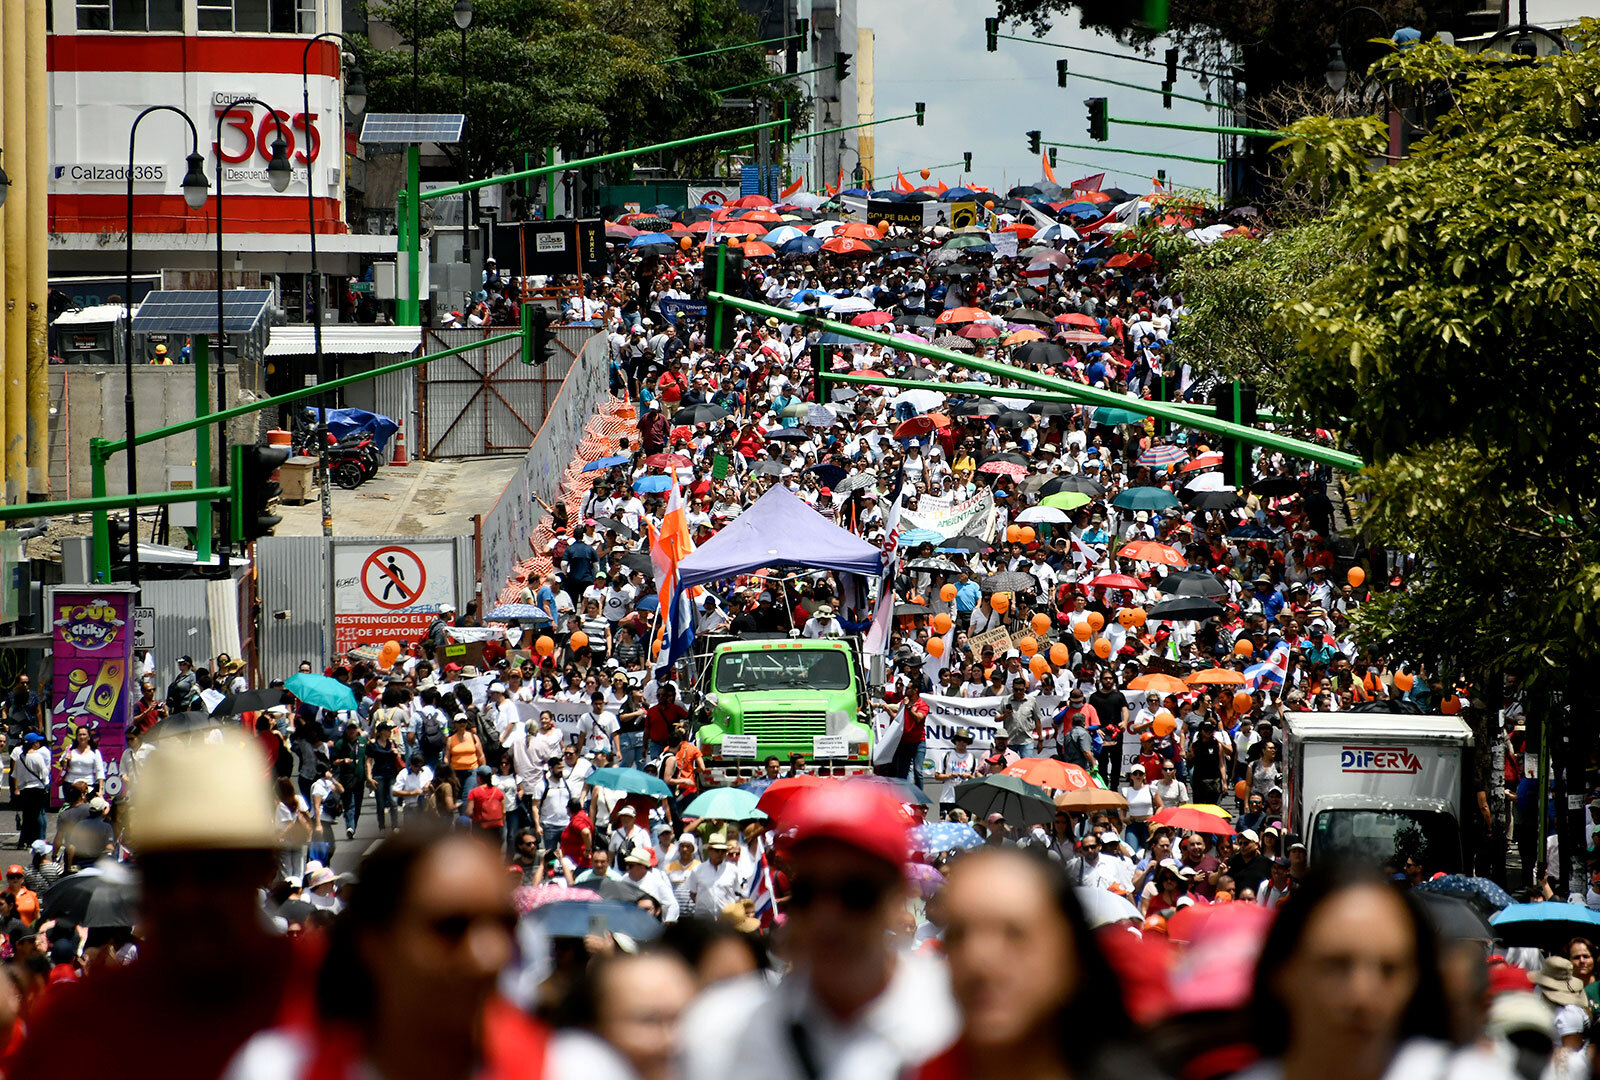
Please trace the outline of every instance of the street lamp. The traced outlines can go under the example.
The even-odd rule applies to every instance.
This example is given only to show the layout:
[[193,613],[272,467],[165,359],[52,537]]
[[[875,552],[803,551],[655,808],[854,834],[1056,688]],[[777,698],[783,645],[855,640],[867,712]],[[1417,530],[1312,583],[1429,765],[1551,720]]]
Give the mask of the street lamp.
[[[216,176],[217,340],[216,374],[218,412],[227,409],[225,354],[225,308],[223,234],[224,229],[223,180],[225,164],[221,155],[222,129],[227,117],[244,106],[261,106],[277,127],[277,137],[273,142],[266,172],[270,186],[279,194],[288,189],[292,176],[292,168],[288,158],[288,132],[284,121],[272,107],[254,97],[242,97],[216,110],[218,159]],[[217,430],[219,486],[226,486],[228,469],[226,424],[218,423]],[[221,564],[225,570],[229,565],[231,548],[231,506],[224,501],[224,521],[227,526],[221,546]]]
[[1342,93],[1348,81],[1349,75],[1349,68],[1344,58],[1342,46],[1336,40],[1328,49],[1329,60],[1324,72],[1325,81],[1329,89],[1335,94]]
[[[127,490],[130,495],[138,492],[136,433],[136,410],[133,386],[134,358],[132,319],[133,306],[132,297],[134,216],[133,200],[135,142],[139,125],[146,116],[156,112],[171,112],[183,118],[191,133],[191,152],[187,157],[187,171],[180,184],[186,205],[191,209],[202,209],[208,194],[208,185],[203,172],[203,158],[198,152],[198,134],[194,122],[184,110],[170,105],[155,105],[146,108],[136,116],[130,129],[128,162],[126,176],[125,282],[124,296],[125,312],[125,383],[124,414],[127,447],[126,452]],[[130,507],[128,538],[131,583],[137,587],[140,582],[138,554],[137,507]],[[0,203],[3,203],[7,181],[5,186],[0,186]]]
[[[461,111],[464,117],[467,113],[467,32],[474,20],[474,10],[471,0],[456,0],[452,12],[453,20],[460,34],[461,48]],[[469,224],[469,212],[473,199],[473,192],[463,192],[461,207],[462,244],[461,261],[465,264],[471,264]],[[460,157],[460,180],[463,185],[468,181],[467,144],[464,138],[459,145]]]
[[[322,300],[323,284],[318,266],[316,210],[316,196],[311,180],[312,162],[307,154],[307,198],[314,361],[319,390],[316,401],[319,420],[314,432],[316,438],[318,465],[321,475],[320,503],[323,536],[332,536],[332,503],[327,458],[327,400],[321,387],[327,382],[322,337]],[[367,95],[364,76],[359,64],[353,59],[346,71],[344,101],[347,114],[358,115],[365,110]],[[303,109],[309,129],[309,55],[317,41],[336,39],[354,52],[354,44],[342,34],[330,31],[318,34],[308,41],[303,51],[302,75]]]

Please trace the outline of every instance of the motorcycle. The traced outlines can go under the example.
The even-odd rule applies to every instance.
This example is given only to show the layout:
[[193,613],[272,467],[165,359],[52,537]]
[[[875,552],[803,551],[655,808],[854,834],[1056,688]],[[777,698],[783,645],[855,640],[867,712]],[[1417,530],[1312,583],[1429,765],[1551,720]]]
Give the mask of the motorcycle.
[[[370,432],[356,430],[339,439],[328,433],[325,454],[331,482],[344,489],[353,490],[374,476],[382,464],[382,456]],[[292,446],[296,454],[320,458],[317,451],[317,429],[311,413],[304,416],[296,415],[292,433]]]

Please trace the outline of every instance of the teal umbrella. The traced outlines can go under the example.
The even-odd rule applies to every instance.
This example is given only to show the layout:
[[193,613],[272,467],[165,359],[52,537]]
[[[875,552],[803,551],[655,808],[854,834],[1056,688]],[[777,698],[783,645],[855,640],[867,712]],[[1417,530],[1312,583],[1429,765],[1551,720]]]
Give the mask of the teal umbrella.
[[585,777],[584,782],[587,786],[602,787],[611,790],[663,799],[670,797],[670,789],[664,781],[639,769],[623,767],[610,767],[594,770]]
[[302,672],[289,677],[284,688],[302,702],[320,708],[332,711],[354,711],[358,706],[355,694],[348,686],[328,676]]
[[1124,490],[1112,499],[1112,504],[1120,509],[1149,511],[1166,509],[1179,506],[1179,502],[1173,494],[1165,489],[1152,487],[1131,487]]
[[1101,406],[1094,410],[1091,422],[1095,425],[1112,427],[1140,423],[1146,418],[1145,414],[1125,409],[1107,406]]
[[743,821],[757,819],[765,819],[766,815],[756,808],[758,797],[755,793],[737,788],[720,787],[710,789],[701,793],[682,809],[682,816],[725,821]]

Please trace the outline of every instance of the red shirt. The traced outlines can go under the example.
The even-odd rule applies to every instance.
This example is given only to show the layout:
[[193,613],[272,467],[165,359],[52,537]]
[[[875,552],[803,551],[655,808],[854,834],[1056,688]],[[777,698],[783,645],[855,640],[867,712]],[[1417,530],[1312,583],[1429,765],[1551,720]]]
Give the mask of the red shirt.
[[904,723],[902,742],[908,744],[914,744],[925,740],[925,723],[931,707],[920,697],[914,702],[908,703],[903,711]]
[[475,825],[485,828],[499,828],[504,826],[505,821],[503,792],[492,784],[484,784],[472,789],[468,794],[469,816]]
[[646,711],[646,737],[652,742],[665,743],[669,740],[671,728],[673,724],[685,721],[689,713],[675,701],[669,704],[660,702]]
[[575,812],[561,834],[560,847],[562,854],[579,867],[586,867],[590,865],[589,851],[582,834],[586,831],[593,837],[593,823],[589,815],[583,809]]

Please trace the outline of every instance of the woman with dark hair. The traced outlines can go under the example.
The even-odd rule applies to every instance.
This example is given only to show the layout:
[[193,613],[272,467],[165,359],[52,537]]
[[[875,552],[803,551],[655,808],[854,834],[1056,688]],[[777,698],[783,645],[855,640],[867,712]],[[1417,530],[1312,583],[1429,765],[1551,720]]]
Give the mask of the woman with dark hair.
[[1372,870],[1320,863],[1308,874],[1290,902],[1283,904],[1266,938],[1257,966],[1250,1016],[1262,1060],[1234,1080],[1397,1080],[1414,1077],[1438,1080],[1508,1076],[1480,1053],[1452,1046],[1449,1005],[1441,979],[1435,937],[1416,901]]
[[499,973],[513,955],[516,916],[503,868],[494,850],[469,836],[432,831],[403,834],[383,842],[360,866],[358,887],[332,929],[316,989],[316,1025],[273,1028],[254,1037],[237,1055],[226,1073],[227,1080],[278,1080],[306,1077],[330,1080],[382,1077],[386,1080],[441,1080],[471,1076],[485,1080],[521,1080],[546,1074],[547,1036],[542,1027],[495,994]]
[[963,1017],[959,1041],[916,1071],[917,1080],[1045,1080],[1049,1078],[1141,1080],[1157,1074],[1135,1049],[1136,1030],[1124,1007],[1117,976],[1099,949],[1062,867],[1031,850],[989,846],[967,853],[953,863],[943,895],[946,923],[943,943],[949,962],[951,989]]

